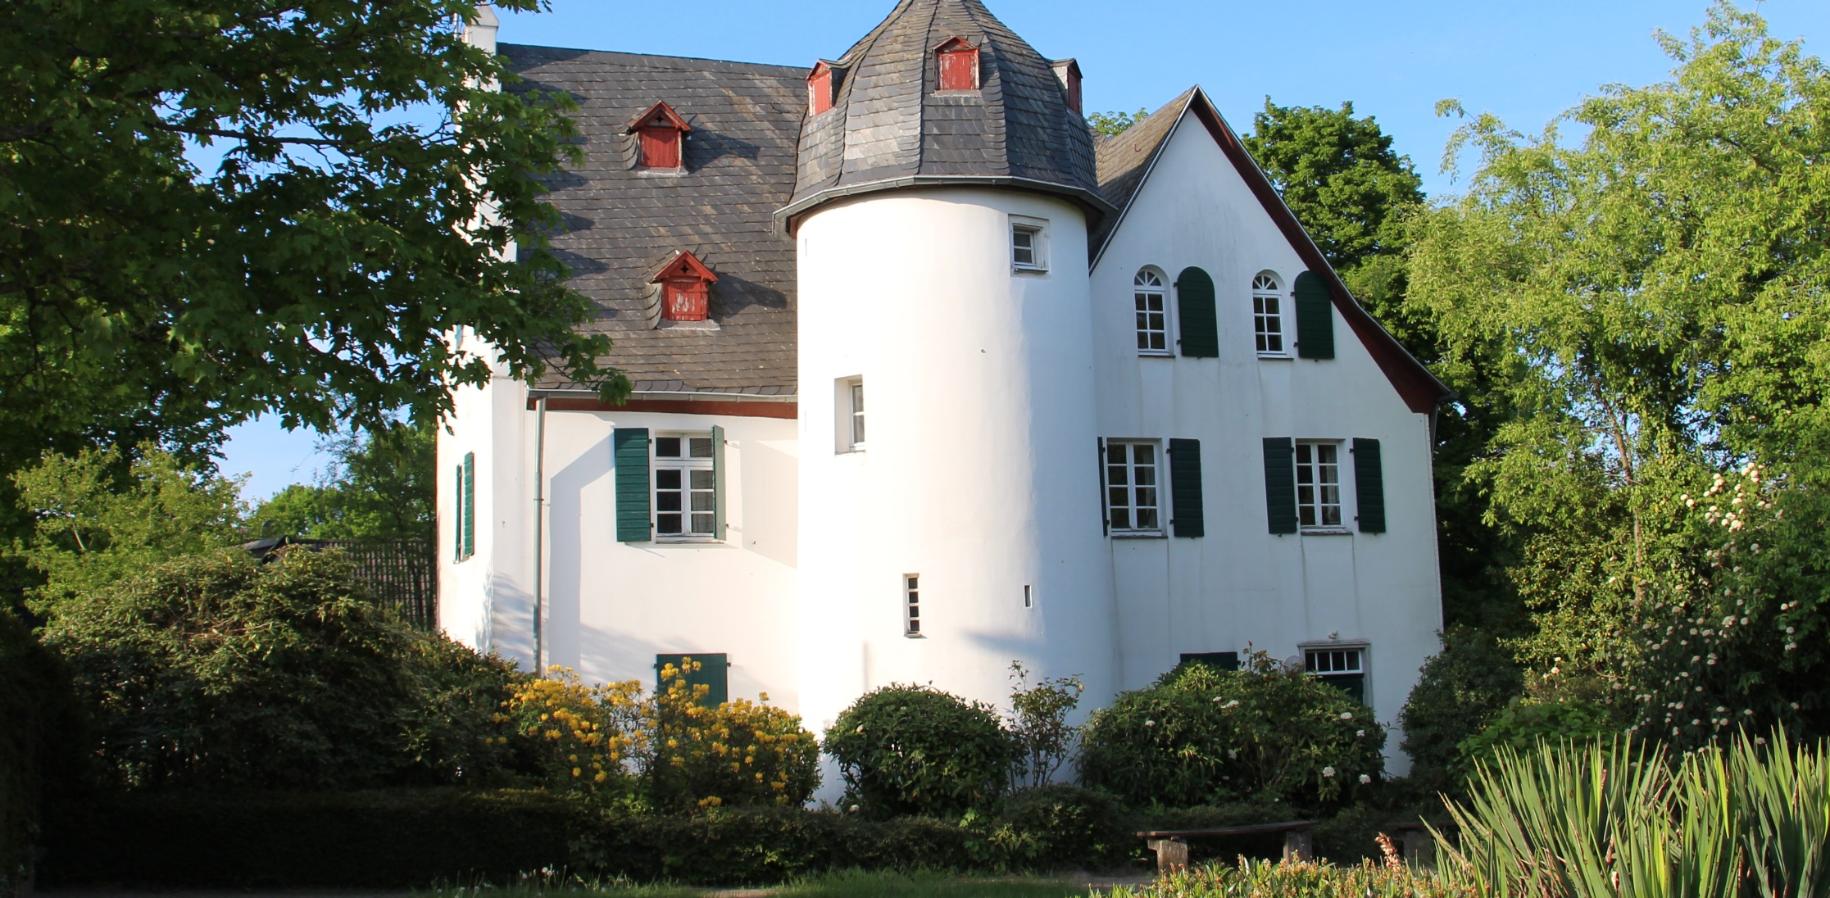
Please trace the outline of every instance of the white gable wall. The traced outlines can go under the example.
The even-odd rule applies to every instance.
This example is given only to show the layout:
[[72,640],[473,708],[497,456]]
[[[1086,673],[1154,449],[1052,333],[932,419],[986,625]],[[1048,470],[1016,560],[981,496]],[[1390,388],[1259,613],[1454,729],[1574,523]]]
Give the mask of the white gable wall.
[[[1428,416],[1411,411],[1337,311],[1334,316],[1336,358],[1322,361],[1261,359],[1256,355],[1250,294],[1253,275],[1270,268],[1285,285],[1285,338],[1295,337],[1295,316],[1288,289],[1305,266],[1202,123],[1190,112],[1178,126],[1092,275],[1100,433],[1114,438],[1192,438],[1201,440],[1206,537],[1112,540],[1125,688],[1144,686],[1188,652],[1243,651],[1249,643],[1281,659],[1299,656],[1299,644],[1331,637],[1368,643],[1368,696],[1380,721],[1392,727],[1424,660],[1436,650],[1440,616]],[[1384,534],[1271,535],[1267,523],[1262,441],[1266,437],[1381,440],[1388,528]],[[1163,270],[1171,283],[1189,265],[1204,268],[1215,280],[1220,339],[1220,359],[1139,357],[1136,348],[1132,283],[1137,270],[1149,264]],[[1351,528],[1355,506],[1352,459],[1342,446],[1343,515]],[[1395,730],[1387,748],[1391,769],[1405,769]],[[1177,334],[1174,290],[1168,307],[1172,347]]]
[[[525,626],[503,628],[500,618],[516,605],[531,607],[531,581],[521,579],[515,562],[529,519],[503,498],[518,495],[523,485],[520,431],[527,392],[525,386],[507,376],[504,366],[499,365],[488,387],[463,387],[453,391],[454,408],[437,434],[438,492],[438,612],[440,627],[455,640],[479,650],[521,660],[528,669],[532,668],[531,634]],[[460,510],[457,504],[457,474],[467,452],[475,457],[474,556],[461,561],[456,558]]]

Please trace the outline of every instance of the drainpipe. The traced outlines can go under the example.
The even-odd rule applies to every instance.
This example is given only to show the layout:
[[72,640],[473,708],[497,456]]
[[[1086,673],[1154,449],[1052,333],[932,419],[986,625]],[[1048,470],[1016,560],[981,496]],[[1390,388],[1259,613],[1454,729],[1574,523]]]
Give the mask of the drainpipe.
[[536,405],[535,465],[534,572],[534,604],[532,625],[536,674],[543,675],[546,669],[544,633],[544,530],[545,516],[544,453],[547,398],[541,395]]

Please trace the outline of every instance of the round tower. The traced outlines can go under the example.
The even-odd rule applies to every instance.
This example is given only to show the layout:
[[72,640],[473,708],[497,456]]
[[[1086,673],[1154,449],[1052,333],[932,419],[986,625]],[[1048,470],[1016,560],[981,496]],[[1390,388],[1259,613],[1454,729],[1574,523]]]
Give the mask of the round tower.
[[903,0],[885,21],[839,59],[820,63],[811,74],[795,196],[779,216],[797,240],[800,421],[798,562],[806,659],[801,709],[809,727],[821,727],[864,691],[897,682],[925,684],[1004,705],[1013,660],[1040,676],[1080,675],[1091,706],[1113,693],[1117,654],[1112,569],[1101,526],[1088,261],[1088,224],[1112,210],[1097,192],[1092,141],[1078,108],[1078,67],[1046,60],[974,0]]

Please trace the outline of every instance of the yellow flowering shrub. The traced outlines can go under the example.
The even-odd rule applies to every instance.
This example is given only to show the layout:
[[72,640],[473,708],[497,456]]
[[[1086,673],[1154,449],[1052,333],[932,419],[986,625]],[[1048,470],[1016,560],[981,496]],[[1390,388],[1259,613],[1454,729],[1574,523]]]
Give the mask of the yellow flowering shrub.
[[522,748],[557,789],[598,800],[643,800],[668,809],[707,809],[725,806],[776,805],[797,806],[806,802],[818,784],[818,743],[794,714],[744,699],[707,707],[708,686],[689,684],[688,675],[701,669],[701,662],[686,658],[687,670],[669,663],[661,671],[662,690],[651,697],[635,680],[588,687],[570,670],[555,667],[549,677],[525,682],[504,705],[501,721],[508,724]]
[[661,807],[710,809],[714,807],[767,804],[797,806],[808,800],[818,784],[818,742],[795,715],[768,705],[739,700],[708,707],[704,702],[710,687],[690,684],[688,675],[700,669],[701,662],[689,658],[682,661],[691,671],[669,664],[660,671],[663,687],[654,700],[655,744],[650,780],[654,802]]
[[529,680],[520,686],[503,706],[502,722],[507,723],[543,773],[558,790],[593,798],[620,799],[636,795],[639,772],[647,765],[651,743],[654,709],[635,680],[588,687],[569,669],[554,667],[549,677]]

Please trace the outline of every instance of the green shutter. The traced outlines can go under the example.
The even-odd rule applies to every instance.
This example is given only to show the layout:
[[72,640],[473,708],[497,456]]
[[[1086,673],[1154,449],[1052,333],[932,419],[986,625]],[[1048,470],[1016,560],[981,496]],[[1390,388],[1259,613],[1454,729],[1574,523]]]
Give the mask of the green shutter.
[[728,674],[729,666],[728,655],[721,653],[687,653],[683,654],[660,654],[656,656],[655,667],[657,678],[657,690],[665,688],[659,677],[662,668],[669,664],[679,667],[688,659],[699,663],[700,669],[687,675],[686,680],[690,686],[706,685],[710,689],[701,704],[707,707],[715,707],[728,701]]
[[463,512],[465,492],[463,480],[463,468],[461,464],[454,467],[454,501],[452,514],[454,546],[453,555],[454,561],[460,562],[464,560],[463,547]]
[[1110,535],[1110,521],[1106,479],[1106,441],[1102,438],[1097,438],[1098,466],[1096,482],[1098,486],[1097,494],[1103,535]]
[[1382,533],[1386,531],[1386,519],[1383,488],[1381,449],[1380,441],[1371,439],[1354,439],[1352,443],[1356,489],[1358,526],[1362,533]]
[[1298,532],[1298,522],[1296,510],[1294,458],[1294,440],[1289,438],[1265,438],[1263,448],[1269,532],[1273,534],[1292,534]]
[[462,471],[462,482],[463,498],[461,514],[462,526],[462,556],[467,559],[474,556],[475,550],[475,458],[474,453],[467,453],[464,459]]
[[710,430],[713,446],[714,496],[714,538],[721,541],[726,538],[726,486],[725,463],[725,430],[721,427],[715,426]]
[[1297,347],[1299,357],[1307,359],[1331,359],[1335,358],[1333,305],[1328,290],[1321,277],[1310,271],[1304,271],[1296,277],[1294,288],[1294,301],[1297,317]]
[[1219,344],[1214,281],[1205,271],[1196,266],[1183,270],[1176,283],[1179,332],[1178,344],[1184,357],[1217,358],[1219,354]]
[[649,432],[646,428],[615,428],[612,435],[616,506],[615,510],[617,537],[619,542],[645,542],[651,540]]
[[1204,512],[1202,488],[1202,477],[1199,440],[1190,439],[1170,439],[1169,445],[1172,515],[1171,523],[1175,537],[1186,538],[1204,537]]

